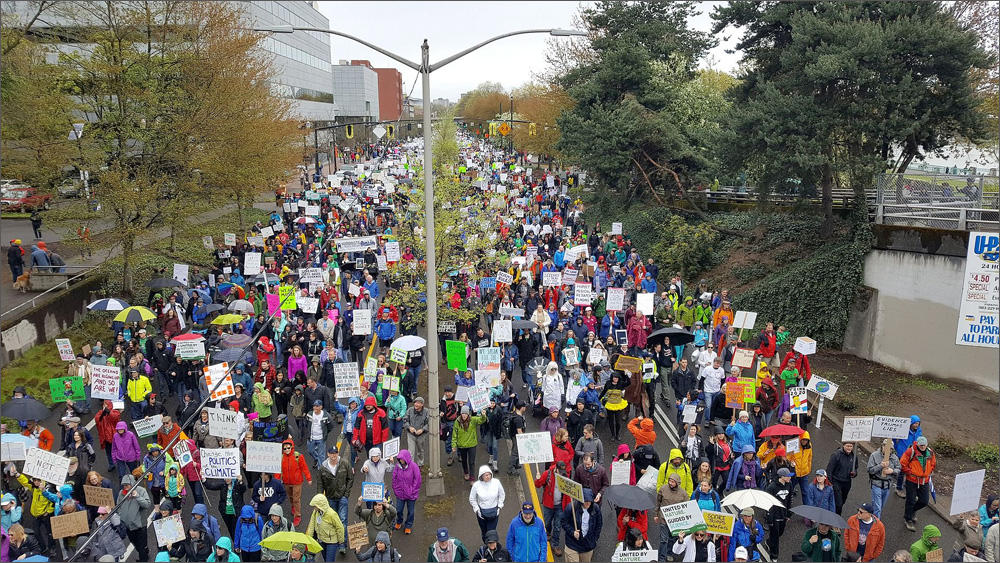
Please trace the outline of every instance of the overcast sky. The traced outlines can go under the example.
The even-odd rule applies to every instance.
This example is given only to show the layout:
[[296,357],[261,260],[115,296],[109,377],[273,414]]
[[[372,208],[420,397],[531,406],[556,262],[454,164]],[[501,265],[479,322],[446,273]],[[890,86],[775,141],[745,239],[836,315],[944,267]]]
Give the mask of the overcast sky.
[[[570,28],[573,15],[581,4],[575,1],[499,2],[374,2],[320,1],[320,10],[330,21],[330,28],[354,35],[415,62],[419,62],[421,41],[428,38],[432,64],[487,38],[510,31],[534,28]],[[431,97],[458,101],[461,94],[486,81],[500,82],[508,90],[530,81],[532,73],[544,70],[545,33],[503,39],[480,49],[434,72],[431,81]],[[368,60],[376,67],[395,67],[402,73],[404,95],[422,96],[420,83],[415,83],[417,73],[390,59],[350,40],[332,36],[332,61],[359,59]],[[733,72],[738,62],[738,55],[724,53],[725,47],[735,42],[731,39],[711,52],[715,68]],[[700,15],[690,22],[696,29],[710,31],[712,6],[721,2],[702,2]]]

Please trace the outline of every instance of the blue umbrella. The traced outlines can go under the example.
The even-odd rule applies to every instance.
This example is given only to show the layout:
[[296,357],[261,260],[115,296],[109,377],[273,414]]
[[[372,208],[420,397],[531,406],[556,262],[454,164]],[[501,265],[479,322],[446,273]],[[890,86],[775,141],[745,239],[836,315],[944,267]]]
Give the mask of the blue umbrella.
[[120,299],[114,298],[105,298],[93,302],[86,306],[88,310],[101,311],[120,311],[128,307],[128,303]]
[[15,433],[4,433],[0,435],[0,442],[5,443],[23,443],[26,449],[38,447],[38,439],[33,437]]
[[203,299],[206,304],[212,303],[212,299],[209,293],[202,289],[195,288],[189,290],[188,294],[191,295],[194,293],[198,293],[201,298]]

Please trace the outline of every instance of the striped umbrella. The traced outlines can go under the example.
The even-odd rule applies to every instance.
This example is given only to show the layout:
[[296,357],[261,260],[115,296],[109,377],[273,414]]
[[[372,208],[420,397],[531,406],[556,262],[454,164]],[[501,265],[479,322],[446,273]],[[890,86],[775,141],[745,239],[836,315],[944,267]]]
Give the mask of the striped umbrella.
[[93,302],[86,306],[88,310],[101,311],[121,311],[130,306],[129,304],[123,300],[116,298],[105,298]]
[[193,333],[185,333],[177,336],[171,339],[171,342],[196,341],[201,341],[206,340],[204,336],[200,334],[192,332]]
[[236,334],[226,335],[222,337],[222,348],[242,348],[248,345],[251,341],[252,337],[248,335],[239,333],[241,334]]

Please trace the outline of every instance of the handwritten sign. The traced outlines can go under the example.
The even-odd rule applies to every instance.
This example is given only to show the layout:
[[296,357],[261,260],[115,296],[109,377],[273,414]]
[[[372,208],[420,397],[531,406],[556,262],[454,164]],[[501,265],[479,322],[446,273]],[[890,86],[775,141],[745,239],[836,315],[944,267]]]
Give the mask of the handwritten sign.
[[588,283],[580,282],[574,284],[574,305],[579,306],[587,306],[591,305],[593,298],[593,287]]
[[621,235],[623,231],[622,230],[622,223],[620,222],[613,222],[612,225],[611,234],[616,235]]
[[625,288],[607,288],[607,298],[606,309],[609,311],[620,311],[624,309]]
[[26,453],[26,457],[24,466],[21,472],[31,477],[35,477],[52,484],[61,485],[66,482],[69,465],[69,458],[58,455],[39,448],[29,448]]
[[189,266],[186,264],[179,264],[175,263],[173,266],[173,279],[179,282],[186,287],[188,284]]
[[516,439],[520,464],[541,463],[546,463],[554,461],[554,457],[551,442],[551,434],[547,431],[543,432],[525,433],[516,435]]
[[211,392],[210,400],[218,401],[226,398],[235,395],[235,386],[231,375],[228,371],[228,362],[203,367],[203,371],[205,378],[207,387]]
[[525,313],[524,309],[520,308],[510,307],[506,307],[502,306],[499,310],[500,316],[515,317],[524,317]]
[[634,374],[640,373],[642,369],[642,359],[630,356],[620,355],[615,362],[614,370],[627,371]]
[[158,545],[163,546],[185,540],[184,529],[180,514],[173,514],[173,515],[155,520],[152,522]]
[[357,522],[347,526],[347,536],[350,549],[360,549],[368,544],[368,536],[366,524],[363,522]]
[[108,488],[99,487],[83,484],[86,505],[101,507],[99,506],[113,507],[115,503],[112,489]]
[[473,387],[469,389],[468,396],[468,401],[473,412],[479,412],[488,407],[490,394],[489,389],[482,387]]
[[383,386],[385,390],[400,392],[400,378],[393,376],[386,376],[383,380]]
[[612,462],[611,467],[610,485],[621,484],[630,484],[631,476],[632,460],[624,460],[620,461]]
[[383,459],[395,458],[399,453],[400,449],[400,440],[399,436],[383,442],[382,449]]
[[705,526],[705,521],[701,510],[696,501],[688,501],[672,505],[661,507],[661,513],[664,520],[672,534],[676,535],[680,532],[688,532],[693,528],[699,525]]
[[224,233],[224,244],[227,246],[236,246],[236,237],[235,233]]
[[241,434],[241,427],[245,425],[243,413],[231,411],[227,409],[211,408],[206,408],[209,418],[209,434],[216,437],[238,440]]
[[318,309],[319,299],[310,297],[297,297],[297,306],[303,313],[310,314],[316,314]]
[[70,339],[62,338],[57,338],[55,341],[60,357],[62,361],[71,361],[75,360],[75,356]]
[[438,321],[438,333],[455,333],[457,329],[456,322],[454,321]]
[[709,534],[717,534],[727,536],[731,536],[734,527],[736,516],[725,512],[702,510],[702,515]]
[[407,352],[408,351],[396,348],[392,348],[390,351],[390,361],[400,364],[405,364],[407,359]]
[[751,368],[753,364],[755,356],[755,351],[750,349],[738,348],[733,352],[732,365],[747,369]]
[[874,421],[874,417],[853,417],[849,416],[844,418],[841,442],[848,442],[867,441],[871,441]]
[[976,470],[955,475],[952,500],[949,514],[952,516],[966,512],[973,511],[979,507],[985,475],[985,469]]
[[137,437],[141,438],[154,435],[162,426],[162,415],[153,415],[133,422]]
[[926,552],[925,557],[925,561],[929,562],[943,562],[943,548],[939,548],[934,550]]
[[738,382],[725,382],[726,404],[726,408],[742,408],[744,403],[745,393],[743,384]]
[[193,462],[193,456],[191,452],[187,440],[180,440],[173,448],[174,458],[182,468]]
[[561,493],[578,501],[583,501],[583,488],[580,483],[566,477],[563,474],[556,472],[556,486]]
[[278,287],[278,293],[280,304],[280,310],[289,310],[294,311],[297,307],[296,297],[297,289],[296,287],[289,285],[282,285]]
[[562,279],[562,285],[573,285],[579,273],[578,269],[567,267],[563,270]]
[[380,482],[371,482],[367,481],[362,483],[362,500],[380,502],[384,501],[384,483]]
[[5,462],[10,461],[22,461],[26,459],[26,450],[25,443],[21,442],[2,442],[0,445],[0,460]]
[[246,465],[247,471],[256,472],[281,473],[281,468],[282,444],[277,442],[246,441]]
[[89,533],[90,527],[88,520],[88,513],[84,510],[53,517],[49,520],[53,539],[58,539],[77,536]]
[[792,387],[787,389],[790,397],[791,414],[806,414],[808,409],[807,398],[807,389],[804,387]]
[[209,478],[226,479],[238,479],[240,470],[239,462],[240,460],[238,448],[202,448],[200,451],[202,467],[202,477],[208,479]]
[[682,414],[682,421],[686,424],[692,424],[696,422],[698,414],[697,411],[697,405],[693,404],[689,404],[684,406]]
[[495,277],[497,283],[502,283],[510,285],[513,281],[513,276],[509,273],[505,271],[498,271]]
[[354,335],[370,335],[372,331],[371,311],[368,309],[356,309],[354,313],[352,328]]
[[910,419],[905,417],[894,417],[878,415],[874,417],[874,421],[872,429],[872,438],[878,437],[898,439],[906,439],[909,433]]
[[542,285],[550,287],[557,286],[561,285],[562,274],[557,271],[555,272],[542,272]]
[[204,341],[200,340],[187,340],[185,341],[179,341],[175,343],[175,355],[183,359],[193,359],[204,358],[206,354],[205,350]]
[[797,437],[787,440],[785,444],[786,453],[789,454],[796,453],[801,451],[800,438]]
[[343,399],[360,396],[361,392],[360,388],[359,373],[357,361],[356,362],[333,364],[336,392],[336,398]]
[[91,397],[97,399],[118,400],[120,396],[120,385],[121,379],[120,368],[116,366],[95,365],[91,364]]
[[493,341],[499,343],[508,342],[512,342],[512,321],[509,319],[503,319],[499,320],[495,320],[493,324],[492,337]]

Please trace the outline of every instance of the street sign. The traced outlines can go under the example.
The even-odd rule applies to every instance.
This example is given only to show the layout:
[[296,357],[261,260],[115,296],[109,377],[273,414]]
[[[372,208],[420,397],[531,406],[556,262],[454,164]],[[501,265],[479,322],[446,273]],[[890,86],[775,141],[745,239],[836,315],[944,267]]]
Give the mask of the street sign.
[[383,126],[379,125],[372,129],[372,133],[378,138],[380,139],[385,135],[387,131]]

